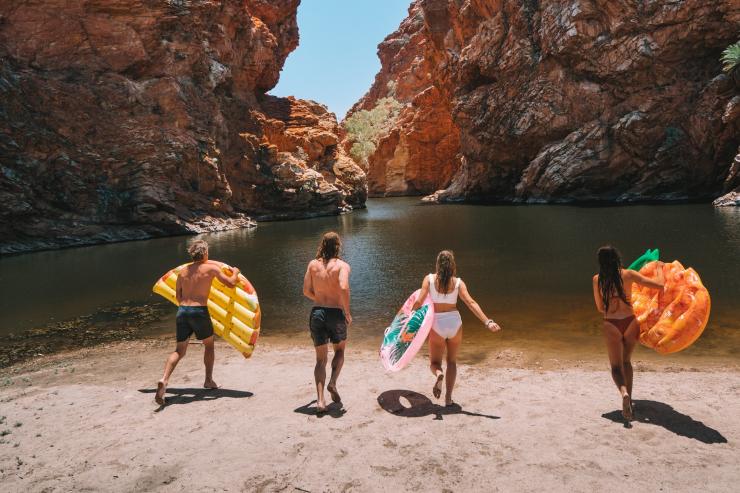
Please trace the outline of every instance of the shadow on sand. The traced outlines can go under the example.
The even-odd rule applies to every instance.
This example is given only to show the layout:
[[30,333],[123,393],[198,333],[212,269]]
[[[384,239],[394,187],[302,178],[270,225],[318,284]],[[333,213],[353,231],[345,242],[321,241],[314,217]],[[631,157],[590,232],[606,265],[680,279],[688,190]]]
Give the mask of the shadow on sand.
[[[442,420],[444,415],[448,415],[461,414],[492,419],[501,419],[497,416],[476,413],[463,410],[460,405],[456,404],[449,406],[442,406],[435,404],[427,397],[414,391],[406,390],[389,390],[380,394],[377,399],[380,406],[386,411],[397,416],[408,417],[423,417],[433,415],[435,420]],[[404,398],[409,404],[409,406],[404,405],[400,398]]]
[[[165,407],[174,404],[186,404],[198,401],[208,401],[223,398],[247,398],[253,396],[252,392],[227,389],[220,388],[216,389],[194,388],[167,388],[165,399],[165,406],[160,406],[156,411],[160,411]],[[139,389],[139,392],[144,393],[152,394],[156,393],[156,388],[154,389]]]
[[314,415],[320,418],[324,416],[328,415],[334,418],[341,418],[347,411],[343,407],[342,402],[336,403],[332,402],[327,407],[326,411],[322,413],[318,413],[315,405],[318,401],[314,400],[307,404],[294,409],[294,412],[307,415]]
[[[633,403],[635,416],[633,421],[657,425],[680,436],[694,439],[707,444],[722,443],[727,443],[727,439],[718,431],[705,425],[705,424],[677,411],[670,405],[660,402],[648,400],[635,400]],[[623,423],[627,426],[620,410],[602,414],[602,417],[618,423]]]

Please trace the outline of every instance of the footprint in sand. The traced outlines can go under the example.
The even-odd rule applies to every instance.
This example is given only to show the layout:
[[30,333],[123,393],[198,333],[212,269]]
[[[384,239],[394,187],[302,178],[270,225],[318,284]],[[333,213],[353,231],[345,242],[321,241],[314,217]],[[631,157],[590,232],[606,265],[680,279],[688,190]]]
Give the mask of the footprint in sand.
[[305,446],[305,443],[299,442],[292,448],[294,448],[293,453],[296,457],[300,455],[302,451]]
[[371,469],[378,472],[381,476],[387,477],[394,476],[401,469],[396,467],[375,466],[371,466]]
[[387,438],[385,438],[383,445],[384,447],[389,448],[395,448],[397,447],[397,443]]

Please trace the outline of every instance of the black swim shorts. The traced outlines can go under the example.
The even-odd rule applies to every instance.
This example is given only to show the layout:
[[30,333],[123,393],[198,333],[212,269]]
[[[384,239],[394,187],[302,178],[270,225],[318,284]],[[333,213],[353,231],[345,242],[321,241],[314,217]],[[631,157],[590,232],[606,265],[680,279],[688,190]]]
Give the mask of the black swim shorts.
[[203,340],[213,335],[213,328],[210,316],[207,307],[203,306],[180,306],[177,313],[176,322],[176,336],[177,342],[183,342],[188,340],[191,334],[195,333],[198,340]]
[[335,345],[347,339],[347,325],[343,310],[336,308],[313,307],[310,316],[309,325],[312,339],[315,346],[320,346],[326,344],[330,341]]

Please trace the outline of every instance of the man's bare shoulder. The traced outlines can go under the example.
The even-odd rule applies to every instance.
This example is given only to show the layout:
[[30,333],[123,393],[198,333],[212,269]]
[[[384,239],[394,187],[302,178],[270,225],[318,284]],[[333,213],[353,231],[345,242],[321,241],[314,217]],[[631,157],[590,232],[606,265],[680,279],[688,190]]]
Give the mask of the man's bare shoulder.
[[213,275],[214,276],[220,272],[221,268],[221,264],[217,262],[209,260],[209,261],[191,265],[193,272],[197,272],[201,274]]
[[351,268],[349,264],[345,261],[340,259],[337,259],[337,266],[343,269],[351,270]]

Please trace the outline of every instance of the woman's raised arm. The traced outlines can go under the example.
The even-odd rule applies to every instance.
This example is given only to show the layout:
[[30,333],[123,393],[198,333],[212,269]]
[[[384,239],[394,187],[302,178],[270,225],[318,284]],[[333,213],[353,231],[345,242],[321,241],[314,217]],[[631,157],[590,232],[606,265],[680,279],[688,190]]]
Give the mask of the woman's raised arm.
[[659,261],[656,279],[652,279],[643,275],[640,272],[632,270],[625,270],[625,272],[631,281],[650,288],[659,289],[663,289],[665,283],[665,279],[663,269],[663,263]]
[[497,324],[484,313],[478,303],[472,297],[468,291],[466,284],[462,281],[460,281],[459,291],[459,295],[464,302],[477,318],[479,318],[486,326],[490,330],[494,332],[502,329]]
[[429,291],[429,276],[425,276],[423,280],[422,285],[420,290],[420,294],[413,306],[412,309],[414,311],[420,308],[428,295]]

